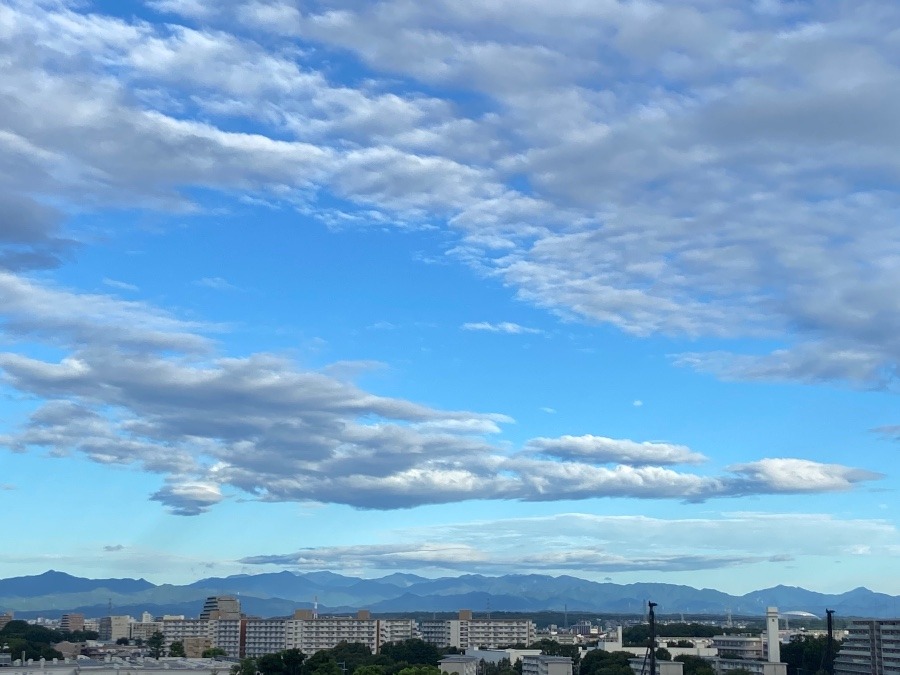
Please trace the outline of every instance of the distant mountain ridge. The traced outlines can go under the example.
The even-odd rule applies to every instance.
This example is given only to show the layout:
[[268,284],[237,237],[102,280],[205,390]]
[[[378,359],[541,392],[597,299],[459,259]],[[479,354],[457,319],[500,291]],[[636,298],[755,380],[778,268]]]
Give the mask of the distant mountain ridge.
[[494,611],[534,612],[563,609],[601,613],[641,614],[648,598],[658,603],[660,614],[724,614],[730,610],[734,615],[761,616],[767,606],[777,606],[784,611],[801,610],[822,616],[826,607],[837,610],[838,615],[883,618],[899,616],[900,598],[860,587],[841,594],[823,594],[801,588],[781,585],[736,597],[716,590],[661,583],[618,584],[595,582],[567,575],[556,577],[536,574],[489,576],[471,574],[454,577],[429,578],[397,573],[371,580],[328,572],[295,573],[287,571],[249,575],[204,578],[186,585],[155,585],[143,579],[87,579],[52,570],[39,575],[0,579],[0,610],[14,610],[19,617],[30,618],[38,615],[53,618],[67,611],[78,611],[94,617],[107,614],[110,602],[114,613],[137,615],[142,613],[198,615],[205,597],[218,594],[239,595],[244,611],[250,615],[269,616],[289,615],[295,608],[310,607],[316,597],[322,611],[343,612],[366,608],[379,613],[444,612],[467,608],[479,612],[489,608]]

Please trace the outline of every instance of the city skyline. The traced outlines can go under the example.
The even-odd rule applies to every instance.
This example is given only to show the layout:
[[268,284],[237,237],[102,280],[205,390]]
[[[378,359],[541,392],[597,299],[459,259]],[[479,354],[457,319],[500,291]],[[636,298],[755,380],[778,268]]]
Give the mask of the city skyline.
[[159,584],[262,571],[327,569],[356,576],[541,573],[626,583],[656,581],[741,593],[785,583],[834,594],[861,586],[900,595],[897,488],[900,247],[895,108],[900,74],[895,26],[900,12],[892,3],[756,2],[729,9],[712,2],[443,2],[311,0],[134,0],[9,0],[0,11],[0,300],[0,508],[19,517],[26,536],[0,554],[0,579],[58,569],[83,576],[142,577]]

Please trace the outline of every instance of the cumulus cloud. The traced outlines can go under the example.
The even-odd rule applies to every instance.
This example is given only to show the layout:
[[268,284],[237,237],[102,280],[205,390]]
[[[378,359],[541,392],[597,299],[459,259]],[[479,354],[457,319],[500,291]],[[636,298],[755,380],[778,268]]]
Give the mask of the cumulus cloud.
[[[506,284],[522,299],[574,320],[607,323],[633,335],[766,339],[784,344],[766,355],[702,352],[677,356],[679,363],[737,378],[852,381],[863,386],[891,386],[900,354],[899,265],[896,116],[899,75],[884,26],[900,21],[900,8],[850,12],[845,6],[786,7],[779,31],[756,5],[729,12],[703,3],[650,8],[628,3],[406,3],[396,0],[357,7],[326,1],[303,13],[289,3],[220,2],[157,0],[149,5],[168,17],[165,25],[106,16],[80,5],[13,0],[0,7],[4,68],[0,96],[0,301],[6,338],[52,345],[62,358],[22,351],[0,355],[6,384],[45,401],[3,441],[18,451],[80,452],[97,462],[140,467],[163,477],[155,498],[183,516],[202,513],[235,489],[260,499],[335,502],[366,508],[394,508],[475,498],[537,500],[619,497],[700,500],[734,495],[846,490],[879,476],[871,471],[802,459],[768,458],[719,470],[675,471],[670,466],[701,462],[701,454],[682,446],[590,436],[534,439],[519,451],[485,439],[511,420],[503,414],[444,410],[364,391],[351,381],[263,353],[233,359],[217,353],[207,327],[139,302],[68,290],[12,273],[58,265],[77,245],[63,227],[65,213],[124,206],[190,213],[197,190],[288,206],[337,226],[378,225],[448,229],[451,256]],[[298,44],[361,64],[373,77],[355,85],[336,84]],[[511,334],[540,332],[511,322],[463,325],[464,329]]]
[[[900,9],[882,3],[778,5],[749,4],[733,12],[702,2],[655,5],[520,2],[490,5],[442,0],[414,7],[402,0],[352,7],[334,0],[301,11],[292,3],[231,0],[210,5],[190,0],[156,0],[148,5],[165,16],[165,25],[109,17],[77,5],[13,0],[2,8],[4,75],[0,88],[0,170],[0,202],[0,265],[16,269],[55,266],[75,246],[60,224],[59,210],[137,204],[167,210],[191,210],[190,187],[291,206],[343,226],[375,222],[403,227],[446,227],[454,234],[451,254],[510,286],[521,298],[571,319],[608,324],[635,335],[767,339],[781,344],[763,355],[736,350],[682,355],[677,362],[731,378],[851,382],[863,387],[892,387],[900,358],[900,313],[894,300],[898,279],[897,119],[899,72],[888,27],[900,19]],[[372,73],[364,83],[336,84],[309,53],[323,51]],[[535,330],[509,323],[476,323],[477,330],[518,333]],[[347,208],[326,207],[318,191],[344,200]]]
[[[76,296],[62,289],[11,279],[6,286],[20,292],[8,295],[23,305],[27,299],[42,300],[47,309],[29,314],[28,334],[51,342],[67,353],[57,360],[7,352],[0,354],[0,370],[8,387],[43,400],[22,427],[0,438],[3,444],[18,452],[42,448],[57,456],[77,452],[98,463],[134,467],[162,476],[166,484],[150,497],[181,515],[198,515],[220,501],[225,487],[267,501],[307,501],[345,504],[361,508],[390,509],[474,499],[540,501],[618,497],[696,500],[747,494],[826,492],[847,489],[880,476],[862,469],[797,459],[772,459],[734,466],[722,475],[672,470],[669,465],[702,463],[704,457],[684,446],[587,435],[537,438],[525,443],[521,451],[487,439],[514,420],[504,414],[436,409],[403,399],[379,396],[363,390],[344,374],[305,370],[283,357],[262,353],[239,358],[221,357],[195,348],[206,343],[179,320],[142,305],[100,296]],[[12,322],[11,334],[23,334],[25,326]]]

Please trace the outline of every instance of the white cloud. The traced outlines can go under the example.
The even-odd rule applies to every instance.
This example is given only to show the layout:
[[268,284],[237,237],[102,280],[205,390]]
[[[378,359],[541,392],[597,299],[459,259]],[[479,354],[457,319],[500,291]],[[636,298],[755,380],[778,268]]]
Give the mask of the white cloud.
[[703,455],[693,452],[685,446],[656,442],[636,442],[625,439],[615,439],[591,435],[575,436],[568,435],[557,438],[536,438],[529,441],[526,446],[526,450],[545,456],[602,464],[607,463],[618,463],[636,465],[644,465],[698,464],[707,460]]
[[[190,326],[145,305],[67,291],[7,277],[8,308],[27,317],[27,335],[53,343],[68,353],[58,360],[0,352],[0,369],[8,387],[43,400],[21,428],[0,438],[3,444],[17,451],[42,448],[57,456],[77,451],[97,463],[137,467],[163,476],[166,484],[151,497],[179,514],[195,516],[222,500],[225,487],[265,500],[341,503],[363,508],[390,509],[474,499],[541,501],[606,497],[701,500],[732,495],[839,491],[881,476],[861,469],[797,459],[773,459],[738,465],[722,476],[671,470],[665,465],[701,462],[704,457],[684,446],[587,435],[532,439],[519,454],[485,439],[513,421],[504,414],[439,410],[410,401],[369,394],[344,376],[301,369],[287,359],[262,353],[240,358],[215,357],[203,339],[185,330]],[[24,325],[10,321],[14,336],[24,334]],[[208,349],[196,356],[198,344]]]
[[[783,346],[765,355],[688,353],[678,361],[732,378],[849,381],[864,386],[892,386],[900,359],[900,314],[893,299],[898,280],[897,120],[892,116],[900,75],[888,30],[899,10],[873,1],[870,11],[826,4],[784,7],[775,15],[754,5],[727,11],[700,1],[679,5],[501,3],[485,8],[473,2],[435,2],[418,8],[399,0],[358,7],[328,1],[302,12],[289,2],[225,1],[213,7],[189,0],[158,0],[150,5],[173,22],[162,27],[77,11],[77,6],[14,1],[3,7],[5,74],[1,87],[3,195],[50,195],[61,210],[133,204],[168,209],[192,209],[184,188],[210,189],[292,206],[343,226],[373,222],[409,227],[449,227],[457,239],[451,250],[460,259],[506,282],[520,297],[572,319],[609,323],[631,334],[779,339]],[[56,266],[76,242],[60,231],[59,216],[23,196],[11,208],[30,224],[0,252],[0,264],[13,269]],[[307,54],[317,50],[361,62],[374,76],[353,86],[333,82]],[[350,202],[344,210],[317,209],[317,190]],[[531,332],[514,324],[481,323],[486,331]],[[187,109],[203,110],[203,123],[187,118]],[[233,132],[235,118],[253,132]],[[64,108],[67,116],[34,114]],[[286,35],[300,48],[284,47]]]
[[103,284],[112,288],[133,292],[140,290],[136,285],[125,282],[118,280],[108,278],[104,278],[102,281]]
[[[405,569],[410,570],[437,569],[471,572],[503,573],[579,571],[587,575],[611,572],[644,571],[674,572],[737,567],[767,562],[800,559],[816,565],[816,560],[855,551],[861,555],[893,555],[900,543],[900,534],[894,525],[884,520],[844,519],[828,514],[736,512],[713,518],[668,519],[639,516],[607,516],[578,513],[569,513],[543,517],[488,520],[397,530],[380,535],[389,537],[392,543],[338,547],[307,548],[290,553],[246,557],[241,563],[310,569],[381,570]],[[535,542],[535,552],[522,554],[522,540]],[[819,536],[826,529],[830,537]]]
[[497,323],[483,322],[469,322],[462,325],[462,330],[512,334],[539,334],[544,332],[538,329],[526,327],[513,322],[501,322]]

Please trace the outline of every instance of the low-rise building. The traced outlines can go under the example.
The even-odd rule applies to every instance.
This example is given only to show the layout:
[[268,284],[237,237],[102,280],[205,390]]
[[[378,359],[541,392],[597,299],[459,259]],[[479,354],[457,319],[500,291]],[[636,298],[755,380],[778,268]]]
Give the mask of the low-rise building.
[[572,659],[568,657],[540,655],[526,655],[522,660],[522,675],[572,675]]
[[449,675],[477,675],[479,659],[473,656],[463,655],[448,655],[439,661],[439,667],[442,674],[446,673]]

